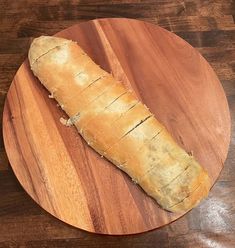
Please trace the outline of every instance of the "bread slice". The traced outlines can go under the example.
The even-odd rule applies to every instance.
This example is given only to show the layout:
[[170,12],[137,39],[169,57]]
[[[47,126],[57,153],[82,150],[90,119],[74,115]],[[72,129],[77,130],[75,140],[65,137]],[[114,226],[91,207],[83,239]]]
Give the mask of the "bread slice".
[[69,116],[71,121],[77,128],[89,145],[124,171],[164,208],[170,211],[177,212],[187,211],[193,207],[208,194],[210,187],[210,180],[208,175],[199,163],[176,143],[163,125],[159,123],[145,105],[140,102],[123,85],[94,63],[84,51],[74,42],[59,38],[43,36],[33,41],[29,53],[29,59],[31,67],[34,73],[48,90],[52,93]]
[[[84,92],[88,88],[94,90],[90,86],[96,83],[96,86],[98,86],[105,81],[101,79],[105,79],[110,78],[110,75],[106,73],[99,67],[95,65],[92,65],[92,67],[89,63],[86,67],[85,65],[84,71],[81,72],[73,78],[69,82],[65,83],[64,82],[58,85],[54,91],[53,94],[54,98],[60,103],[66,106],[68,102],[69,102],[74,99],[72,98],[77,98],[80,100],[81,95],[80,94]],[[103,87],[97,88],[97,92],[91,92],[92,96],[96,97],[96,96],[102,88],[109,85],[109,83],[105,84],[102,84]],[[87,74],[87,70],[88,68],[92,69],[92,73],[91,73],[88,78]]]
[[88,105],[89,105],[94,101],[100,97],[107,91],[111,88],[117,84],[115,83],[114,85],[112,77],[109,75],[102,77],[94,81],[87,87],[82,91],[77,93],[70,98],[63,98],[63,108],[66,113],[70,116],[81,115],[83,111],[86,111]]
[[[102,126],[107,125],[108,128],[111,125],[124,114],[132,108],[137,104],[139,103],[139,100],[134,97],[133,96],[130,92],[131,91],[126,91],[125,94],[122,94],[113,101],[112,102],[112,103],[105,107],[103,109],[92,116],[91,117],[87,123],[88,126],[90,122],[93,122],[98,123],[102,122]],[[93,104],[95,104],[96,106],[96,104],[95,100]]]
[[123,87],[123,85],[119,83],[113,82],[109,88],[101,95],[94,100],[91,104],[87,105],[85,109],[81,112],[79,118],[76,123],[74,123],[76,127],[80,130],[87,129],[89,121],[96,115],[103,112],[104,109],[107,108],[113,103],[120,97],[125,94],[126,94],[127,90]]
[[[121,169],[127,173],[127,174],[132,175],[132,179],[137,183],[151,168],[151,163],[135,163],[135,157],[143,148],[165,128],[152,116],[129,132],[124,136],[116,143],[107,150],[105,151],[106,157]],[[133,166],[129,166],[130,163]]]

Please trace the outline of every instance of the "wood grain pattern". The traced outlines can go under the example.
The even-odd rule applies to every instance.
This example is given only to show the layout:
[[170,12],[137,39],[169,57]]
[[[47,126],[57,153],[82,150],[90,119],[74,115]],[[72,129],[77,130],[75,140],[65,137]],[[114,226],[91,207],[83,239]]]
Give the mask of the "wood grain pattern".
[[[73,127],[67,128],[59,123],[59,118],[66,115],[56,105],[55,101],[48,98],[48,93],[31,73],[27,60],[22,65],[18,71],[8,93],[3,116],[3,128],[5,144],[10,162],[17,177],[22,185],[35,201],[54,216],[74,226],[93,232],[111,234],[126,234],[142,232],[156,228],[171,222],[181,215],[169,213],[163,210],[124,174],[102,158],[85,144]],[[227,102],[222,88],[215,74],[207,62],[200,56],[198,52],[183,40],[165,30],[151,24],[127,19],[103,19],[96,21],[92,21],[73,26],[57,34],[59,36],[76,40],[91,57],[106,70],[112,72],[116,78],[122,80],[127,87],[132,87],[136,93],[162,123],[163,122],[181,146],[189,152],[193,151],[194,155],[207,170],[213,182],[217,179],[227,154],[230,131],[230,122]]]
[[[135,10],[139,13],[135,18],[157,24],[165,28],[181,35],[180,31],[184,31],[184,40],[198,44],[196,49],[205,57],[217,74],[224,88],[228,100],[232,122],[232,135],[229,152],[223,171],[209,195],[200,205],[176,221],[160,229],[137,235],[118,236],[96,235],[65,224],[42,209],[24,190],[20,185],[11,168],[7,159],[2,137],[2,131],[0,135],[0,248],[31,247],[61,247],[65,248],[78,247],[126,248],[139,247],[143,248],[164,247],[170,248],[189,247],[205,247],[213,248],[217,246],[228,248],[234,247],[235,241],[234,229],[235,223],[234,213],[235,201],[233,196],[235,191],[235,155],[234,151],[235,147],[234,137],[235,131],[235,76],[234,69],[235,61],[233,41],[228,40],[228,36],[232,37],[234,27],[234,0],[173,0],[169,1],[155,0],[122,0],[118,1],[96,0],[71,1],[65,0],[29,0],[15,1],[5,0],[0,2],[0,55],[0,110],[2,114],[5,97],[16,71],[27,56],[28,49],[31,39],[43,34],[52,35],[57,32],[79,22],[89,20],[94,17],[124,17],[124,14],[120,6],[117,10],[114,4],[122,4],[122,8],[128,8],[128,12],[125,17],[131,17],[135,14]],[[53,17],[48,16],[46,11],[39,12],[43,8],[53,5],[58,7],[54,11]],[[216,30],[219,37],[219,43],[212,42]],[[175,11],[180,5],[184,5],[184,9],[180,12]],[[154,12],[148,13],[152,7],[154,2]],[[171,8],[166,17],[162,15]],[[86,9],[80,5],[89,6],[89,10]],[[79,13],[74,9],[81,9]],[[20,43],[22,48],[17,49]],[[58,20],[58,12],[60,12],[60,17]]]

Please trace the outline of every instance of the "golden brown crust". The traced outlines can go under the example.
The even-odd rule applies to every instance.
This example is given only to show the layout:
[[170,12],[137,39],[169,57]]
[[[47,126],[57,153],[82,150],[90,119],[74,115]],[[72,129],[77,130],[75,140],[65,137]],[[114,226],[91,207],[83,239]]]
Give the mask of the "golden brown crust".
[[[131,108],[135,106],[139,101],[129,92],[131,91],[124,90],[125,94],[122,94],[118,96],[116,95],[115,101],[112,101],[112,104],[107,105],[100,112],[96,112],[96,114],[92,116],[91,117],[87,123],[91,122],[92,121],[96,123],[102,123],[103,127],[106,124],[107,128],[111,125]],[[94,101],[93,106],[95,108],[99,105],[101,105],[99,103],[101,99],[100,98],[96,100],[98,101]],[[113,88],[112,91],[107,93],[106,95],[111,95],[113,91]],[[105,132],[106,132],[105,126],[104,128]],[[123,91],[120,92],[123,93]]]
[[[80,130],[85,130],[89,128],[89,124],[93,126],[94,122],[89,123],[91,122],[89,121],[94,118],[94,116],[98,115],[103,113],[104,109],[106,108],[121,96],[127,92],[127,91],[123,86],[123,85],[113,80],[112,79],[110,83],[109,81],[111,87],[110,87],[101,95],[96,98],[91,104],[87,105],[85,109],[81,112],[80,117],[76,123],[75,122],[76,127]],[[99,128],[98,123],[95,123],[96,126],[97,131],[99,131]]]
[[[107,151],[111,146],[117,142],[124,136],[138,125],[140,122],[145,120],[151,113],[145,108],[143,104],[139,104],[132,108],[128,111],[116,121],[112,122],[112,119],[105,119],[100,117],[91,121],[83,128],[82,135],[86,140],[88,140],[98,147],[102,154],[103,155],[110,160],[111,157],[109,156]],[[100,115],[103,116],[103,112],[100,112]],[[94,134],[94,129],[96,131]],[[111,125],[108,123],[112,123]]]
[[[105,155],[106,150],[122,138],[126,134],[136,126],[146,119],[149,116],[151,116],[151,114],[142,103],[136,105],[127,112],[111,125],[107,125],[104,123],[109,123],[104,119],[100,118],[101,122],[95,121],[91,121],[88,123],[83,124],[83,130],[82,134],[84,138],[90,140],[88,141],[93,142],[105,144],[105,149],[103,153],[109,160],[108,153]],[[100,111],[100,115],[108,116],[102,113]],[[92,131],[96,128],[96,132]]]
[[210,183],[208,175],[199,164],[180,147],[176,143],[164,127],[157,121],[146,107],[141,103],[120,83],[94,63],[80,47],[74,42],[59,38],[51,37],[40,37],[32,43],[29,53],[29,59],[31,67],[34,73],[52,94],[70,117],[70,122],[74,123],[80,133],[93,148],[127,173],[151,196],[164,208],[170,211],[177,212],[189,210],[208,194]]
[[[115,91],[110,88],[108,92],[107,92],[99,98],[92,102],[92,106],[88,106],[92,109],[96,109],[96,114],[91,116],[91,119],[87,119],[87,121],[84,138],[88,139],[91,146],[98,152],[103,156],[104,151],[111,145],[104,139],[98,139],[97,134],[99,131],[101,137],[107,135],[106,128],[110,128],[116,120],[117,120],[123,115],[131,108],[135,106],[139,101],[131,95],[129,91],[120,91],[118,97]],[[100,129],[96,134],[92,131],[93,129],[91,128],[91,132],[89,135],[89,126],[91,122],[97,123],[99,126],[102,125],[104,134]],[[116,97],[115,101],[112,100],[112,102],[109,106],[106,101],[113,95],[114,92]],[[108,98],[109,98],[105,100],[102,98]],[[102,109],[100,107],[103,105]]]

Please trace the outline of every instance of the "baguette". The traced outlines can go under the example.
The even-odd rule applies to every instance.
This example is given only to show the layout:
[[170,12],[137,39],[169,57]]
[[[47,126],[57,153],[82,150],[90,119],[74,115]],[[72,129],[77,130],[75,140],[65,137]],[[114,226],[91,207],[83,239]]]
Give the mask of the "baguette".
[[131,177],[134,182],[139,184],[147,194],[154,198],[162,208],[174,212],[181,212],[189,210],[208,194],[210,187],[210,180],[207,173],[192,156],[186,153],[173,139],[166,129],[153,115],[145,105],[135,98],[133,94],[112,76],[97,65],[90,58],[75,42],[60,38],[45,36],[41,36],[32,42],[29,52],[29,60],[31,68],[34,74],[49,91],[69,117],[70,123],[75,125],[78,131],[91,147],[104,156]]

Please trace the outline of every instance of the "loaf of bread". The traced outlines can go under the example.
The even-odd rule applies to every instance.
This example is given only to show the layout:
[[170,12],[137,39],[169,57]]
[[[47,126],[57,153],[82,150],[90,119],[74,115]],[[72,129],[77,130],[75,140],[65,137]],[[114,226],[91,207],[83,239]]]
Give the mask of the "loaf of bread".
[[29,52],[29,60],[31,68],[34,74],[49,91],[69,117],[65,124],[75,125],[78,131],[91,147],[95,149],[100,155],[104,156],[131,177],[133,181],[141,186],[147,194],[154,198],[160,206],[169,211],[176,212],[181,212],[189,210],[208,194],[210,187],[210,181],[207,173],[192,156],[186,153],[173,139],[166,129],[153,115],[146,106],[142,103],[127,89],[110,74],[105,71],[92,61],[90,57],[78,46],[76,42],[60,38],[45,36],[41,36],[32,42]]

